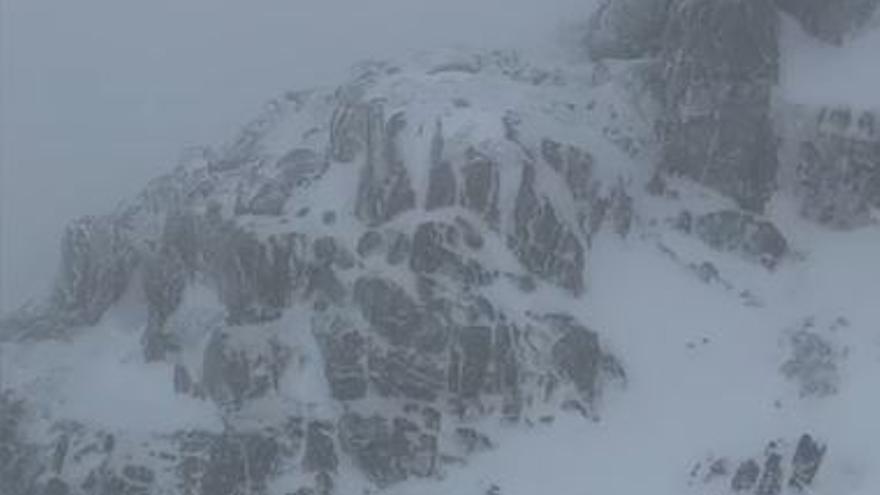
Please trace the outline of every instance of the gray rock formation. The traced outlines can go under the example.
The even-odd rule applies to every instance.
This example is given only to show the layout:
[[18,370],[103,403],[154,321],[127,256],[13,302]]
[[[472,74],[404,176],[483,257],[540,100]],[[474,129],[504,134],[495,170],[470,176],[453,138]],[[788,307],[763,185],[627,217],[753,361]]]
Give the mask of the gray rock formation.
[[774,269],[789,252],[788,241],[772,223],[749,214],[734,210],[722,210],[693,217],[687,210],[679,216],[677,223],[679,228],[686,233],[691,234],[718,251],[734,253],[745,259],[759,263],[770,269]]
[[366,165],[363,169],[358,190],[356,213],[358,218],[370,225],[382,224],[399,214],[415,206],[415,194],[410,183],[410,179],[398,146],[399,135],[407,125],[405,114],[397,113],[386,120],[382,103],[372,101],[367,108],[365,136],[366,154]]
[[662,68],[662,77],[652,82],[660,85],[661,114],[660,121],[662,154],[659,167],[661,173],[683,176],[715,189],[732,198],[745,210],[760,212],[775,190],[778,165],[771,111],[771,92],[778,78],[778,14],[771,0],[699,0],[624,0],[604,3],[591,21],[587,39],[588,49],[594,59],[655,57]]
[[34,486],[40,467],[35,447],[28,444],[21,431],[27,412],[23,401],[15,397],[9,392],[0,391],[0,478],[3,482],[3,488],[8,491],[9,495],[28,495],[34,492]]
[[796,384],[801,397],[826,397],[837,393],[840,380],[839,368],[842,353],[836,346],[814,328],[812,322],[808,321],[804,327],[793,332],[789,338],[790,353],[788,358],[782,365],[780,370],[784,376]]
[[62,241],[61,268],[54,292],[53,305],[71,319],[82,324],[91,325],[97,323],[106,310],[122,296],[128,285],[137,263],[136,253],[121,226],[111,217],[86,217],[71,224],[66,230]]
[[[564,289],[573,300],[585,294],[589,243],[604,227],[625,236],[636,214],[626,171],[600,149],[619,149],[600,130],[583,140],[566,141],[571,126],[587,129],[588,111],[558,98],[565,77],[528,66],[509,54],[496,53],[435,62],[403,71],[386,64],[369,64],[337,91],[291,94],[276,102],[220,154],[207,154],[152,182],[141,195],[109,216],[75,223],[66,237],[57,294],[49,306],[12,320],[11,336],[54,337],[69,322],[93,325],[132,287],[132,299],[147,314],[141,345],[149,366],[165,367],[175,401],[206,401],[221,419],[221,431],[186,430],[153,434],[102,431],[99,426],[35,418],[52,438],[28,451],[28,468],[11,467],[7,445],[23,451],[18,437],[0,434],[1,469],[23,486],[11,495],[215,495],[268,494],[275,479],[297,479],[292,493],[330,495],[352,465],[378,488],[415,478],[434,478],[476,453],[503,443],[483,430],[481,420],[543,425],[552,411],[566,410],[596,418],[609,383],[623,379],[622,366],[607,350],[599,333],[571,315],[531,313],[528,291]],[[505,98],[483,109],[474,128],[469,100],[483,83]],[[437,81],[449,77],[480,78],[480,85],[446,82],[452,95],[423,106]],[[537,105],[524,105],[516,91],[542,94]]]
[[731,472],[725,467],[730,463],[728,459],[723,458],[699,465],[692,474],[709,488],[725,493],[729,490],[734,493],[761,495],[780,495],[784,493],[809,493],[818,474],[826,451],[826,446],[818,442],[809,434],[803,434],[794,445],[784,441],[771,441],[766,447],[763,454],[739,461],[735,464],[737,468]]
[[826,108],[815,113],[815,121],[804,135],[793,137],[797,148],[795,173],[797,189],[801,198],[801,211],[804,216],[832,228],[847,229],[863,226],[872,220],[872,210],[880,210],[880,113],[872,111],[859,112],[848,108]]
[[758,463],[753,459],[748,459],[740,464],[731,480],[731,487],[734,492],[749,492],[756,486],[761,469]]
[[515,228],[513,235],[508,240],[509,246],[527,269],[539,277],[550,280],[576,294],[581,293],[584,288],[585,249],[575,232],[560,219],[549,198],[539,196],[535,188],[535,168],[527,164],[523,169],[523,173],[513,215]]
[[291,350],[283,345],[278,339],[266,336],[262,333],[251,335],[252,329],[244,327],[237,328],[233,327],[213,334],[205,350],[202,369],[202,381],[208,396],[222,406],[240,407],[247,401],[263,397],[278,389],[279,382],[289,363],[291,356]]
[[340,444],[344,450],[350,454],[367,476],[380,487],[404,480],[411,476],[425,478],[433,475],[438,462],[437,443],[436,437],[428,433],[424,433],[418,424],[401,417],[395,418],[391,421],[381,416],[366,417],[356,414],[347,414],[340,420],[339,427]]

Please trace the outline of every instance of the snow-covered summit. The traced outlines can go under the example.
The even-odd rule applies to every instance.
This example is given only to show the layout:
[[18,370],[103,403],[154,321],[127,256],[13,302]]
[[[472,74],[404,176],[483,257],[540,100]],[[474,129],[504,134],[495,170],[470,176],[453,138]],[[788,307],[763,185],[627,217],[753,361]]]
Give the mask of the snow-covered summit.
[[365,62],[339,87],[290,92],[269,103],[231,144],[194,153],[172,173],[152,181],[143,193],[107,215],[84,218],[69,226],[62,245],[62,265],[51,297],[0,322],[0,486],[12,495],[178,495],[413,493],[532,494],[543,486],[562,494],[601,491],[612,493],[862,493],[876,485],[878,404],[871,393],[880,361],[876,303],[880,271],[872,261],[880,242],[872,210],[880,205],[879,141],[872,110],[790,105],[779,97],[778,10],[766,0],[649,0],[657,16],[627,17],[642,0],[607,2],[590,24],[591,62],[545,68],[513,52],[432,51],[403,62]]

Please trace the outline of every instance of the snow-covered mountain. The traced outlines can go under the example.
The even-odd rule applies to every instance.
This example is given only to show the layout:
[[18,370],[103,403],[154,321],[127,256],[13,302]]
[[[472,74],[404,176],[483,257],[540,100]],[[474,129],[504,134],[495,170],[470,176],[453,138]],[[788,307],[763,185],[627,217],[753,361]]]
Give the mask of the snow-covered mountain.
[[880,109],[800,97],[791,84],[806,50],[845,50],[871,39],[877,0],[798,2],[759,0],[616,0],[603,3],[586,25],[580,40],[590,60],[560,64],[533,61],[514,52],[433,51],[402,62],[365,62],[339,87],[290,92],[277,99],[228,146],[198,152],[112,213],[78,220],[64,234],[61,269],[48,301],[8,315],[0,324],[0,490],[3,495],[284,495],[378,493],[535,494],[811,493],[861,495],[880,489],[880,401],[876,396],[880,357],[880,229]]

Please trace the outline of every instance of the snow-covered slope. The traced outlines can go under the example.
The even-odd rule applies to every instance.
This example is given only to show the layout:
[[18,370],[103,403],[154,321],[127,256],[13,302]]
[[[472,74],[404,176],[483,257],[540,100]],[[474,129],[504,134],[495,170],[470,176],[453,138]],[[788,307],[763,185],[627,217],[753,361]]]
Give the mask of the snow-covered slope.
[[864,495],[880,488],[880,401],[874,392],[880,365],[880,262],[880,231],[872,215],[880,200],[880,139],[871,112],[786,101],[786,41],[775,38],[778,12],[764,0],[653,2],[658,14],[630,23],[634,0],[602,7],[589,26],[592,61],[547,68],[512,52],[433,51],[402,62],[365,62],[340,87],[285,93],[222,149],[199,152],[113,213],[79,220],[66,231],[55,290],[43,306],[22,309],[0,323],[0,495],[267,495],[351,493],[571,494],[800,493]]

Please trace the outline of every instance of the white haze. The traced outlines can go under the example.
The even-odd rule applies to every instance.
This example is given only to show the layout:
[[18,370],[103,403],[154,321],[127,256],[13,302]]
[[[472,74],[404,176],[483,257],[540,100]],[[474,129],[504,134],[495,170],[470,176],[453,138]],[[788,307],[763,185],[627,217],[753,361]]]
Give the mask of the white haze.
[[794,102],[810,104],[825,104],[880,108],[880,14],[878,14],[871,27],[842,46],[834,46],[820,41],[810,36],[791,18],[784,18],[781,43],[782,53],[781,87],[786,99]]
[[79,215],[107,212],[116,202],[136,192],[149,179],[173,167],[183,148],[217,143],[229,138],[266,100],[284,90],[338,81],[351,64],[363,59],[397,57],[411,51],[460,44],[471,46],[536,48],[551,43],[561,20],[581,19],[592,6],[591,0],[214,0],[152,0],[146,3],[127,0],[2,0],[0,8],[0,166],[0,310],[7,310],[43,293],[56,267],[59,235],[66,223]]

